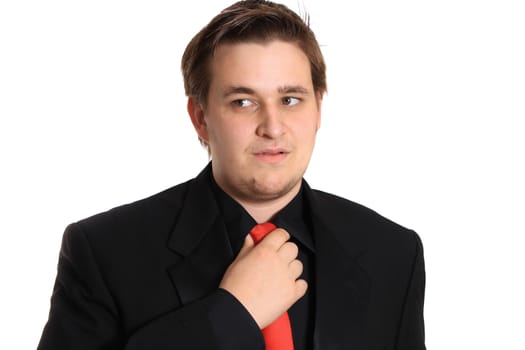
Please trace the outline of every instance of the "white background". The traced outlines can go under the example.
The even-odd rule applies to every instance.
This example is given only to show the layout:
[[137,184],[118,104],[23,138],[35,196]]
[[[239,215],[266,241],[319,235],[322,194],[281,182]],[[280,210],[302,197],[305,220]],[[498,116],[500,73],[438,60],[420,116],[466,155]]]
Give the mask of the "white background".
[[[427,268],[426,328],[428,349],[525,349],[522,333],[525,328],[524,187],[525,49],[525,14],[520,1],[493,0],[387,1],[291,1],[284,2],[294,10],[307,9],[328,65],[329,94],[325,98],[323,120],[312,162],[306,176],[311,185],[365,204],[402,225],[415,229],[423,239]],[[179,63],[185,45],[228,1],[134,1],[18,1],[0,3],[0,277],[0,349],[35,349],[47,316],[62,233],[67,223],[152,194],[195,176],[207,162],[207,154],[199,145],[186,113]]]

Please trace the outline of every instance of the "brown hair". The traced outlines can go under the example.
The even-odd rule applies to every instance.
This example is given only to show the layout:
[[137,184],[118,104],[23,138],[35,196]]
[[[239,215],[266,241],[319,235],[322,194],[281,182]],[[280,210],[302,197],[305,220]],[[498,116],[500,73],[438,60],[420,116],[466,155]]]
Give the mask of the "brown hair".
[[193,98],[204,107],[206,106],[211,77],[210,70],[210,61],[217,47],[223,43],[250,42],[264,42],[276,39],[296,43],[306,55],[310,63],[312,80],[315,92],[321,95],[327,91],[325,62],[318,43],[313,32],[309,27],[309,18],[306,14],[305,20],[284,5],[264,0],[246,0],[237,2],[225,9],[215,17],[198,33],[192,39],[187,46],[182,58],[181,67],[183,75],[186,96]]

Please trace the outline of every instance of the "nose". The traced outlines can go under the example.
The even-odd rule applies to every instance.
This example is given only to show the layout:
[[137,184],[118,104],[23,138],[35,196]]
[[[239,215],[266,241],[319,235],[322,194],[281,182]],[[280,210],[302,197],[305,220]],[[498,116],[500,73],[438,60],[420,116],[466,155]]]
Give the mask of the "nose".
[[257,127],[256,133],[258,136],[273,139],[280,137],[284,132],[285,128],[282,122],[282,116],[281,112],[278,107],[273,106],[269,105],[264,105],[260,110],[259,123]]

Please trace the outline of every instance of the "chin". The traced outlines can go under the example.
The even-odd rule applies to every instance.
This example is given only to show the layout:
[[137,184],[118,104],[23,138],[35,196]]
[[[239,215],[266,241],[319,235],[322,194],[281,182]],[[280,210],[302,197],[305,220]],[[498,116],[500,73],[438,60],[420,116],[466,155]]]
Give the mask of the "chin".
[[255,183],[254,185],[253,191],[255,195],[263,200],[276,199],[285,196],[291,192],[295,190],[300,182],[300,177],[299,180],[287,181],[288,182],[278,181],[273,182],[271,181],[265,181],[261,183]]

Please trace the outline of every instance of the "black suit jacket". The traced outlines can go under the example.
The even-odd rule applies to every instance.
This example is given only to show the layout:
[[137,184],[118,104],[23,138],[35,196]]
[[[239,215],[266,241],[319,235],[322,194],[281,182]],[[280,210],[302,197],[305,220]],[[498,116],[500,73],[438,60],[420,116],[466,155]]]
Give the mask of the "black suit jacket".
[[[219,349],[218,339],[208,317],[208,306],[226,269],[234,258],[221,217],[209,184],[210,165],[198,177],[146,199],[116,208],[68,226],[64,234],[49,317],[38,348],[42,350],[73,349],[124,349],[128,350],[149,349]],[[422,244],[416,233],[400,226],[364,207],[344,199],[311,188],[303,181],[305,198],[311,210],[316,253],[315,269],[316,277],[315,294],[315,316],[314,349],[319,350],[351,349],[356,350],[425,350],[424,339],[423,306],[425,278]]]

